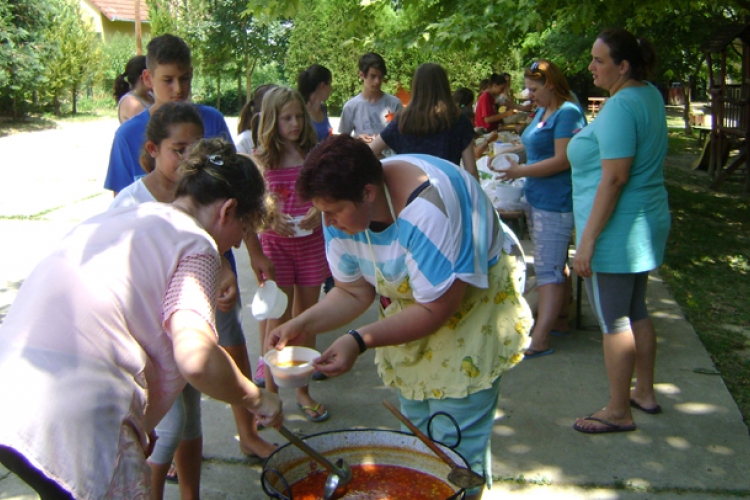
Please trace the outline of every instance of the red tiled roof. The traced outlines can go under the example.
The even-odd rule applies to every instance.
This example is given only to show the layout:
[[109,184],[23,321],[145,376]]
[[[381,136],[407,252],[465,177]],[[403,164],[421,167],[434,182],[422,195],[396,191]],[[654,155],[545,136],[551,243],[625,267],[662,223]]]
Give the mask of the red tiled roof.
[[[91,3],[100,10],[103,15],[107,17],[111,21],[126,21],[135,22],[135,0],[91,0]],[[142,22],[148,22],[148,7],[144,0],[140,0],[140,17]]]

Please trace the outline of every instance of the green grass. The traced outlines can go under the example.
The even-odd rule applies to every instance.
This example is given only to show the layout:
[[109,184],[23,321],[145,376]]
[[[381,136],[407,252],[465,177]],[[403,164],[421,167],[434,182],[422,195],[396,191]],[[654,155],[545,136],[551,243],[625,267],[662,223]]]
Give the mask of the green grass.
[[745,423],[750,426],[750,307],[746,304],[750,294],[750,199],[741,195],[744,179],[737,173],[722,185],[719,192],[707,190],[711,180],[705,172],[690,170],[689,164],[695,157],[687,154],[698,151],[696,140],[670,132],[670,153],[681,157],[681,162],[670,156],[664,168],[673,220],[664,263],[660,272],[711,356],[742,413]]
[[92,98],[81,98],[77,104],[77,114],[72,114],[71,103],[67,102],[63,103],[61,115],[57,116],[50,112],[33,113],[14,122],[5,116],[0,122],[0,137],[4,137],[12,134],[52,129],[57,128],[57,122],[82,122],[96,120],[104,118],[117,118],[117,109],[111,96]]

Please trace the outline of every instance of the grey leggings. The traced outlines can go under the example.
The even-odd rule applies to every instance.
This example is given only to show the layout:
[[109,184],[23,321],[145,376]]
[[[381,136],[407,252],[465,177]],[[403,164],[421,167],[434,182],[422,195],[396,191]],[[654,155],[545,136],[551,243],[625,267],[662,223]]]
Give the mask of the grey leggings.
[[[152,454],[149,458],[150,463],[163,464],[171,462],[180,441],[199,438],[202,434],[201,409],[200,405],[201,393],[188,384],[165,416],[159,423],[155,429],[158,437]],[[229,347],[239,345],[245,345],[246,341],[241,324],[241,300],[239,295],[234,310],[226,313],[216,310],[216,324],[219,337],[218,344],[224,347]]]
[[172,461],[175,452],[181,440],[189,440],[199,438],[202,434],[201,411],[200,405],[201,393],[191,385],[187,384],[163,419],[157,425],[155,430],[158,437],[153,453],[149,458],[150,462],[157,464],[164,464]]
[[592,277],[584,279],[588,296],[603,333],[608,334],[619,333],[631,329],[631,324],[638,321],[649,317],[646,305],[646,292],[649,272],[616,274],[612,273],[594,273]]

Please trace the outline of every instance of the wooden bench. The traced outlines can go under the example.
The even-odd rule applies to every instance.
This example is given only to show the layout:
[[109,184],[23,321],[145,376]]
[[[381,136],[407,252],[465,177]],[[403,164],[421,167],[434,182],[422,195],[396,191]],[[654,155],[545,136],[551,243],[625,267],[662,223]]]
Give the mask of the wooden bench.
[[600,110],[602,106],[607,99],[603,97],[591,97],[587,99],[589,100],[588,109],[594,118]]
[[696,125],[691,125],[691,130],[698,131],[698,144],[702,144],[711,132],[712,128],[710,126]]

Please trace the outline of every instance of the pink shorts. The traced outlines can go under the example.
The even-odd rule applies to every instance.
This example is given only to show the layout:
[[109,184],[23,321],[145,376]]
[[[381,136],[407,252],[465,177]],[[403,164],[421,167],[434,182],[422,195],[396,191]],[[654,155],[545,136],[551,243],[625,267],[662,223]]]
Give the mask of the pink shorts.
[[318,229],[309,236],[295,237],[290,238],[266,234],[261,234],[260,237],[263,250],[266,255],[274,264],[277,284],[282,287],[287,287],[295,285],[302,286],[319,286],[331,275],[325,253],[325,242],[322,231]]

